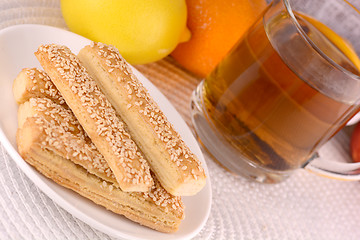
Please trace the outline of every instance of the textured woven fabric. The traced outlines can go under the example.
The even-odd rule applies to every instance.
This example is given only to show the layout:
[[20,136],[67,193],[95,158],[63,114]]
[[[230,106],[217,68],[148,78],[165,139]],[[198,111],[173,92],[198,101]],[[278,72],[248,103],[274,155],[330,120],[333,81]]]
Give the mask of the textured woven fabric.
[[[282,183],[274,185],[266,185],[250,182],[240,177],[230,174],[208,157],[206,157],[212,183],[213,199],[211,214],[205,226],[195,239],[233,240],[238,239],[360,239],[360,182],[344,182],[320,177],[301,170],[297,171],[291,178]],[[62,209],[38,189],[20,170],[2,147],[0,149],[0,239],[113,239],[110,237],[92,228]],[[169,58],[158,62],[136,67],[167,96],[187,122],[191,126],[189,114],[189,96],[200,80],[182,70]],[[59,2],[54,0],[37,0],[19,1],[1,0],[0,5],[0,29],[16,24],[29,23],[37,23],[66,28],[59,7]],[[342,131],[338,136],[323,148],[320,153],[322,157],[332,160],[348,159],[349,137]]]

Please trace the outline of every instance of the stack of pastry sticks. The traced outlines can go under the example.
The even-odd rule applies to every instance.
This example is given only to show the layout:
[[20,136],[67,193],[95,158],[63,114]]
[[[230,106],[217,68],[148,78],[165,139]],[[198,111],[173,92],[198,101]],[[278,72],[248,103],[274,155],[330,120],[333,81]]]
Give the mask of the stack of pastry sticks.
[[189,149],[143,86],[133,73],[130,67],[114,47],[98,43],[93,43],[83,48],[77,56],[66,47],[52,44],[40,46],[35,54],[44,70],[34,68],[22,70],[14,81],[13,88],[15,100],[19,104],[17,140],[19,152],[24,159],[43,174],[63,186],[71,189],[98,204],[145,226],[164,232],[175,232],[184,216],[184,206],[180,197],[194,195],[205,186],[206,177],[200,162]]

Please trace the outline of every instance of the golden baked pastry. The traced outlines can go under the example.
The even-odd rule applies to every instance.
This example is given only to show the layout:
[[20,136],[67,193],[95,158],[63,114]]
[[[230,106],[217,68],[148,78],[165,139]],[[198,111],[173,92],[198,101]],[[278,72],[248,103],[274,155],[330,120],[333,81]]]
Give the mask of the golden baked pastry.
[[40,63],[55,85],[76,117],[99,151],[104,157],[115,176],[120,187],[124,191],[140,191],[147,192],[153,183],[148,164],[139,150],[137,146],[125,129],[123,124],[116,114],[110,103],[99,89],[94,81],[89,75],[85,68],[74,54],[67,47],[52,44],[40,46],[35,54]]
[[[14,82],[13,90],[16,101],[19,104],[17,142],[20,155],[40,172],[64,187],[71,189],[98,204],[145,226],[164,232],[176,232],[184,215],[184,206],[179,196],[196,194],[205,185],[206,177],[200,162],[189,149],[141,84],[115,48],[101,44],[94,44],[83,49],[79,55],[82,59],[82,63],[67,47],[50,44],[41,46],[35,54],[45,71],[34,68],[22,70]],[[154,172],[150,172],[148,160]]]
[[[184,207],[180,197],[175,197],[168,193],[161,186],[154,175],[154,184],[149,191],[144,193],[136,192],[130,193],[122,191],[106,161],[86,134],[73,114],[64,103],[60,105],[57,100],[62,96],[54,87],[46,73],[37,69],[28,69],[21,72],[38,72],[42,74],[19,74],[22,84],[29,87],[33,82],[36,88],[26,88],[16,83],[20,79],[15,79],[13,90],[15,95],[25,96],[18,101],[20,104],[18,112],[19,129],[17,135],[18,150],[22,157],[39,171],[59,184],[71,189],[112,211],[122,215],[145,226],[164,232],[173,232],[177,230],[181,221],[184,217]],[[49,95],[42,86],[46,85],[55,90]]]
[[13,92],[15,100],[18,104],[23,103],[32,97],[44,97],[52,99],[55,102],[60,104],[67,108],[64,100],[61,95],[51,81],[48,75],[42,70],[35,68],[24,68],[18,75],[15,79],[13,85]]
[[99,43],[93,43],[91,46],[87,46],[81,50],[78,56],[102,91],[116,110],[119,115],[126,124],[132,137],[144,154],[149,162],[151,168],[164,188],[173,195],[180,196],[193,195],[200,191],[205,185],[206,181],[206,177],[200,162],[197,158],[189,149],[171,124],[144,87],[134,74],[129,66],[119,53],[116,48]]
[[19,106],[18,113],[18,127],[21,128],[29,118],[37,118],[39,122],[44,123],[46,128],[47,133],[40,137],[44,138],[54,136],[52,141],[47,144],[47,149],[67,159],[71,159],[75,163],[83,167],[93,174],[118,186],[114,176],[103,156],[98,151],[96,147],[82,129],[76,118],[71,111],[47,98],[31,98]]
[[[66,103],[46,72],[37,68],[24,68],[15,79],[13,85],[13,94],[17,103],[19,104],[18,117],[18,126],[22,126],[27,117],[35,115],[39,111],[45,111],[50,110],[50,106],[45,106],[49,104],[57,106],[51,103],[53,102],[64,107],[56,110],[53,106],[51,115],[55,113],[58,115],[57,119],[67,125],[67,130],[76,134],[80,131],[81,132],[80,136],[86,136],[87,141],[91,142],[87,135],[76,118],[68,107]],[[36,98],[43,98],[42,108],[31,106],[29,101],[33,97],[32,101],[39,101]]]
[[[98,162],[96,159],[92,159],[93,169],[96,173],[96,175],[90,173],[84,168],[79,165],[75,164],[81,156],[84,145],[76,143],[72,137],[72,133],[67,132],[55,122],[48,121],[43,114],[26,118],[22,127],[18,129],[17,136],[18,149],[21,156],[41,173],[59,184],[72,190],[100,205],[116,213],[123,215],[128,218],[145,226],[164,232],[175,232],[184,216],[183,208],[183,204],[180,198],[172,196],[165,191],[155,179],[155,183],[148,192],[125,192],[117,187],[117,181],[111,175],[107,176],[108,181],[97,176],[103,176],[103,172],[107,172],[111,170],[104,165],[104,160]],[[92,149],[87,149],[86,156],[97,155],[97,153],[91,153]],[[75,142],[76,150],[74,150],[72,146]]]

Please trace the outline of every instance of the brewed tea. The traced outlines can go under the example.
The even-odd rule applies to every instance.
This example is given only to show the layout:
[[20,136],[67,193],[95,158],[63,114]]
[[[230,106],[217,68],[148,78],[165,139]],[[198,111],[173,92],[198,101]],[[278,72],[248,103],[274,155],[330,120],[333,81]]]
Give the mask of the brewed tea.
[[[279,39],[292,39],[282,43],[281,52],[273,47],[268,37],[267,28],[260,19],[252,28],[204,82],[204,92],[203,99],[208,116],[215,127],[222,133],[228,144],[235,148],[249,160],[269,169],[283,171],[294,169],[305,163],[322,143],[326,141],[342,127],[350,114],[355,114],[355,108],[353,104],[329,95],[303,78],[303,74],[295,69],[291,69],[284,61],[295,50],[303,55],[308,54],[307,60],[300,64],[315,64],[312,60],[313,54],[297,45],[297,38],[301,37],[290,29],[291,23],[282,22],[281,29],[277,32],[275,37]],[[321,24],[311,24],[312,20],[299,13],[295,16],[301,25],[302,31],[331,61],[343,68],[351,74],[359,75],[358,58],[348,54],[354,52],[345,40],[339,46],[338,35],[330,34],[326,36],[322,33],[324,29],[317,29]],[[273,26],[282,19],[284,12],[271,19],[267,24]]]

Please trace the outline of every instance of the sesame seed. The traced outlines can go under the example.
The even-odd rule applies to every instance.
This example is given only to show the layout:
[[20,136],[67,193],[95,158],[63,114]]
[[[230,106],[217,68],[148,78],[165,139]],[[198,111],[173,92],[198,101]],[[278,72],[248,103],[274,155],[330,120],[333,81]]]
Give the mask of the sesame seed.
[[[94,81],[90,76],[77,58],[67,47],[50,44],[42,46],[39,51],[44,53],[54,65],[60,64],[60,66],[71,65],[67,68],[56,68],[56,70],[62,77],[74,95],[78,96],[80,103],[83,108],[85,113],[94,120],[96,128],[96,132],[104,135],[109,148],[113,150],[115,156],[121,156],[120,152],[124,152],[125,160],[132,164],[132,168],[139,169],[132,174],[129,168],[123,168],[125,177],[124,181],[131,183],[134,179],[138,179],[135,181],[145,182],[145,176],[150,174],[148,165],[141,155],[135,153],[139,151],[135,143],[130,139],[128,134],[124,128],[123,124],[116,115],[115,111],[109,102],[101,92]],[[106,51],[104,51],[104,56],[107,56]],[[136,159],[132,156],[137,156],[137,159]],[[101,44],[98,48],[102,48]],[[111,73],[114,69],[110,70]]]
[[31,69],[26,69],[26,73],[29,78],[32,79],[32,84],[33,84],[30,90],[29,89],[30,96],[36,96],[41,95],[41,97],[46,97],[51,99],[58,103],[62,102],[61,105],[64,101],[61,95],[51,81],[49,76],[42,70],[35,68],[29,68]]
[[[31,106],[35,108],[38,113],[35,117],[37,118],[35,122],[38,126],[44,127],[44,133],[47,139],[41,143],[45,148],[54,147],[57,151],[57,152],[62,154],[68,158],[83,166],[89,166],[89,168],[99,172],[110,172],[110,178],[115,178],[111,171],[107,163],[101,154],[97,150],[93,143],[91,141],[85,134],[77,120],[71,111],[47,98],[31,98],[29,101]],[[70,129],[75,129],[72,131],[68,130]],[[56,139],[62,140],[58,142]],[[74,126],[77,126],[76,131]],[[80,127],[81,131],[78,131]]]

